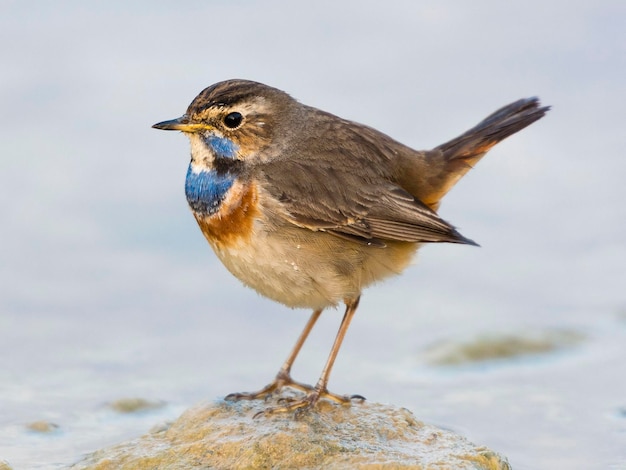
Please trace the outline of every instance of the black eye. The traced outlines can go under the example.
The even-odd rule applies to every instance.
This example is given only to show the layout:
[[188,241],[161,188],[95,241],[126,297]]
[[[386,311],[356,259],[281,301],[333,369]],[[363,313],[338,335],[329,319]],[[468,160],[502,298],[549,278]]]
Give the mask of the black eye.
[[236,128],[242,123],[243,117],[239,112],[232,112],[230,113],[224,117],[223,121],[227,128],[234,129]]

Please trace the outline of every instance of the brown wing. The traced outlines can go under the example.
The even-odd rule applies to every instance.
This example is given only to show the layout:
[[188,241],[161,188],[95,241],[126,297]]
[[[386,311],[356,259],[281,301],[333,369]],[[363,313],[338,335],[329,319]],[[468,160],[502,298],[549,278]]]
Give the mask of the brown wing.
[[345,155],[320,154],[318,149],[314,159],[291,159],[263,164],[262,177],[266,181],[263,187],[282,203],[289,221],[298,226],[316,231],[324,231],[367,244],[383,246],[389,240],[412,242],[446,242],[476,244],[459,234],[454,227],[442,219],[434,212],[406,191],[385,177],[385,170],[368,160],[351,156],[350,164],[340,164],[331,160],[341,159],[345,163]]
[[291,120],[292,127],[305,126],[297,132],[287,128],[282,130],[282,137],[289,143],[274,152],[281,157],[267,159],[257,177],[265,181],[264,187],[283,204],[288,220],[293,224],[313,230],[322,230],[365,243],[383,245],[386,241],[475,243],[459,234],[454,227],[439,217],[434,211],[439,206],[439,200],[468,169],[493,145],[542,117],[549,108],[539,106],[538,98],[530,98],[515,102],[502,108],[459,137],[428,152],[416,152],[374,129],[303,105],[298,125]]

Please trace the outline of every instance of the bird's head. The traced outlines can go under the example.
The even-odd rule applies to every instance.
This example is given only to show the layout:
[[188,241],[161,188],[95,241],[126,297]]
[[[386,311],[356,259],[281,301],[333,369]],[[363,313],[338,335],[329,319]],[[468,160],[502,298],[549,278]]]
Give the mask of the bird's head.
[[214,168],[221,161],[260,161],[271,157],[264,151],[271,145],[282,126],[297,109],[297,102],[284,92],[257,82],[242,80],[228,80],[213,85],[203,90],[192,102],[184,115],[179,118],[158,123],[152,126],[157,129],[183,131],[191,140],[192,165],[205,168]]

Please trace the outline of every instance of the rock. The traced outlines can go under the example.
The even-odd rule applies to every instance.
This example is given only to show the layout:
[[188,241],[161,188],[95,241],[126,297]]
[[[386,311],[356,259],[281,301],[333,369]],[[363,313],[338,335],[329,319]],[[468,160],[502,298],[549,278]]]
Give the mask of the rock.
[[3,460],[0,460],[0,470],[12,470],[12,468],[7,461]]
[[99,470],[120,469],[187,469],[280,468],[413,469],[510,469],[507,459],[484,447],[476,446],[460,436],[419,421],[406,409],[368,402],[345,407],[323,401],[315,411],[299,414],[281,414],[252,418],[256,413],[277,404],[277,398],[270,401],[242,401],[234,403],[219,401],[198,406],[187,411],[173,423],[154,430],[140,438],[95,452],[70,468]]

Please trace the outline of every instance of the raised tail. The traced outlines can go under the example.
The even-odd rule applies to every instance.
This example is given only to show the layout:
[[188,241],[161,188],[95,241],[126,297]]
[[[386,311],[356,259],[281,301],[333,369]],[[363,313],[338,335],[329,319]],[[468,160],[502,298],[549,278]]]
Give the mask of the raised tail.
[[494,112],[478,124],[458,137],[438,146],[433,150],[442,152],[445,159],[449,161],[460,160],[472,166],[490,149],[496,144],[513,134],[521,130],[543,117],[550,108],[549,106],[541,107],[538,97],[522,99],[505,106]]
[[435,211],[438,207],[441,199],[456,183],[467,172],[497,143],[528,126],[543,117],[550,108],[549,106],[541,107],[538,97],[519,100],[503,107],[490,115],[478,124],[461,135],[425,153],[425,159],[418,163],[422,165],[420,172],[428,177],[416,178],[420,183],[419,187],[414,188],[413,194]]

